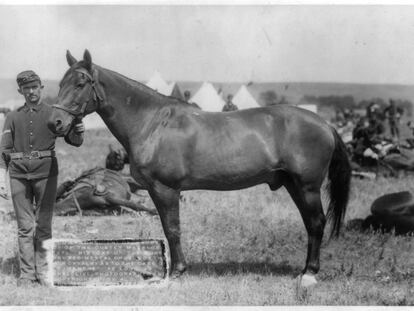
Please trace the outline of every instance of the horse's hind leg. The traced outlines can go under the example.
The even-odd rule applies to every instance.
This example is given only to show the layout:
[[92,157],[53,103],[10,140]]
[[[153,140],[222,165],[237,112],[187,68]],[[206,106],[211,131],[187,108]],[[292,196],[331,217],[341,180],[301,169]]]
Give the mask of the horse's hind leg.
[[158,211],[162,224],[165,235],[168,241],[171,257],[171,267],[170,272],[173,276],[177,276],[183,273],[186,269],[186,265],[181,246],[180,237],[179,201],[180,192],[158,183],[156,183],[153,188],[148,191]]
[[315,275],[319,271],[320,265],[320,248],[323,236],[326,219],[323,210],[320,193],[320,183],[312,184],[302,185],[296,180],[290,179],[284,184],[298,208],[302,217],[306,229],[308,234],[308,244],[306,264],[303,273],[302,285],[306,286],[316,283]]

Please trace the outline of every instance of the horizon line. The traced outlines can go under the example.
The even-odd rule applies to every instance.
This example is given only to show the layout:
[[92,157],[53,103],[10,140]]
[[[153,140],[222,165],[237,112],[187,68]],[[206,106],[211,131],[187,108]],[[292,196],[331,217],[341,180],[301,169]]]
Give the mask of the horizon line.
[[[244,85],[251,84],[267,84],[271,83],[284,84],[301,84],[299,83],[308,84],[343,84],[366,85],[376,85],[380,86],[382,85],[405,86],[414,86],[414,83],[409,83],[387,82],[361,82],[339,81],[305,81],[301,80],[293,81],[279,81],[275,80],[271,81],[251,81],[253,80],[247,81],[226,81],[204,80],[165,80],[166,82],[173,83],[171,82],[180,83],[201,83],[208,82],[214,84],[240,84]],[[42,78],[42,81],[55,81],[59,82],[61,79],[49,78]],[[1,80],[15,80],[15,78],[5,77],[0,77]],[[132,79],[138,82],[144,84],[149,81],[139,80]]]

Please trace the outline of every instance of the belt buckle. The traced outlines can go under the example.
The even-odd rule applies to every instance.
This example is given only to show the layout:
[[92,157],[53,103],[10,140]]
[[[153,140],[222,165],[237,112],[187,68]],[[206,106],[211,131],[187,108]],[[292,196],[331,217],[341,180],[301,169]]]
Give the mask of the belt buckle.
[[32,151],[31,153],[30,151],[29,158],[29,159],[36,158],[40,158],[40,154],[39,151]]

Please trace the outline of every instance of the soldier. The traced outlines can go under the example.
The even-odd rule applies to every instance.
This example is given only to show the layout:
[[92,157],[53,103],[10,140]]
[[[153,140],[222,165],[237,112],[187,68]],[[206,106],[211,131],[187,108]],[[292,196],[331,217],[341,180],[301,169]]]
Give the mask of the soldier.
[[233,105],[232,98],[233,100],[233,95],[229,94],[227,97],[227,101],[225,105],[223,106],[223,110],[222,110],[223,112],[230,111],[234,111],[238,110],[238,108],[234,103]]
[[385,132],[385,129],[382,123],[376,115],[372,115],[372,116],[369,120],[369,124],[367,128],[368,134],[373,144],[377,144],[382,142],[383,140],[383,136]]
[[184,92],[184,100],[188,103],[190,103],[191,92],[187,90]]
[[397,108],[394,100],[390,99],[389,102],[389,106],[387,106],[384,110],[384,114],[388,119],[390,130],[391,135],[393,139],[396,139],[398,143],[399,142],[400,136],[399,124],[401,115],[401,111]]
[[372,102],[367,106],[366,111],[366,116],[369,120],[374,119],[379,119],[380,117],[380,108],[378,104],[374,102]]
[[[0,196],[7,198],[8,192],[6,185],[6,170],[9,170],[11,195],[18,225],[18,238],[20,269],[20,275],[17,286],[36,284],[47,285],[46,276],[47,269],[46,252],[43,242],[52,238],[51,228],[53,208],[55,201],[57,187],[58,165],[54,150],[56,137],[48,128],[47,121],[52,111],[52,107],[42,102],[41,97],[43,86],[39,77],[35,72],[28,70],[17,75],[18,92],[25,97],[25,105],[9,113],[6,118],[0,144]],[[83,141],[84,126],[80,120],[65,137],[66,142],[75,146],[80,146]]]

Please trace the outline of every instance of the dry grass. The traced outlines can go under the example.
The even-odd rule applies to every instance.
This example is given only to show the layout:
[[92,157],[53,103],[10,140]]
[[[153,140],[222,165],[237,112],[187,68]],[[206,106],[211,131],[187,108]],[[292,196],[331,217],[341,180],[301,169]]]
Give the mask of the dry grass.
[[[41,288],[27,289],[15,287],[17,269],[16,252],[16,225],[10,215],[1,214],[0,251],[1,264],[0,305],[297,305],[414,305],[414,278],[413,237],[397,237],[390,234],[383,235],[374,233],[365,234],[344,230],[339,239],[323,243],[318,285],[309,291],[296,293],[296,278],[303,266],[306,254],[306,233],[297,209],[284,189],[273,193],[264,185],[244,190],[227,192],[193,191],[184,193],[181,211],[183,249],[189,264],[188,273],[178,280],[173,280],[166,287],[158,288],[104,290],[77,288],[66,291],[54,288]],[[106,238],[128,237],[133,238],[162,236],[159,218],[143,215],[124,215],[116,217],[54,217],[54,237],[84,236]],[[98,165],[103,165],[108,143],[116,143],[107,131],[88,132],[85,145],[78,149],[59,143],[57,147],[60,152],[60,181],[75,177],[83,170]],[[371,202],[379,195],[393,191],[413,189],[414,180],[408,176],[400,179],[380,179],[376,181],[353,180],[352,195],[346,218],[364,217],[368,214]],[[152,204],[148,199],[146,204]]]

